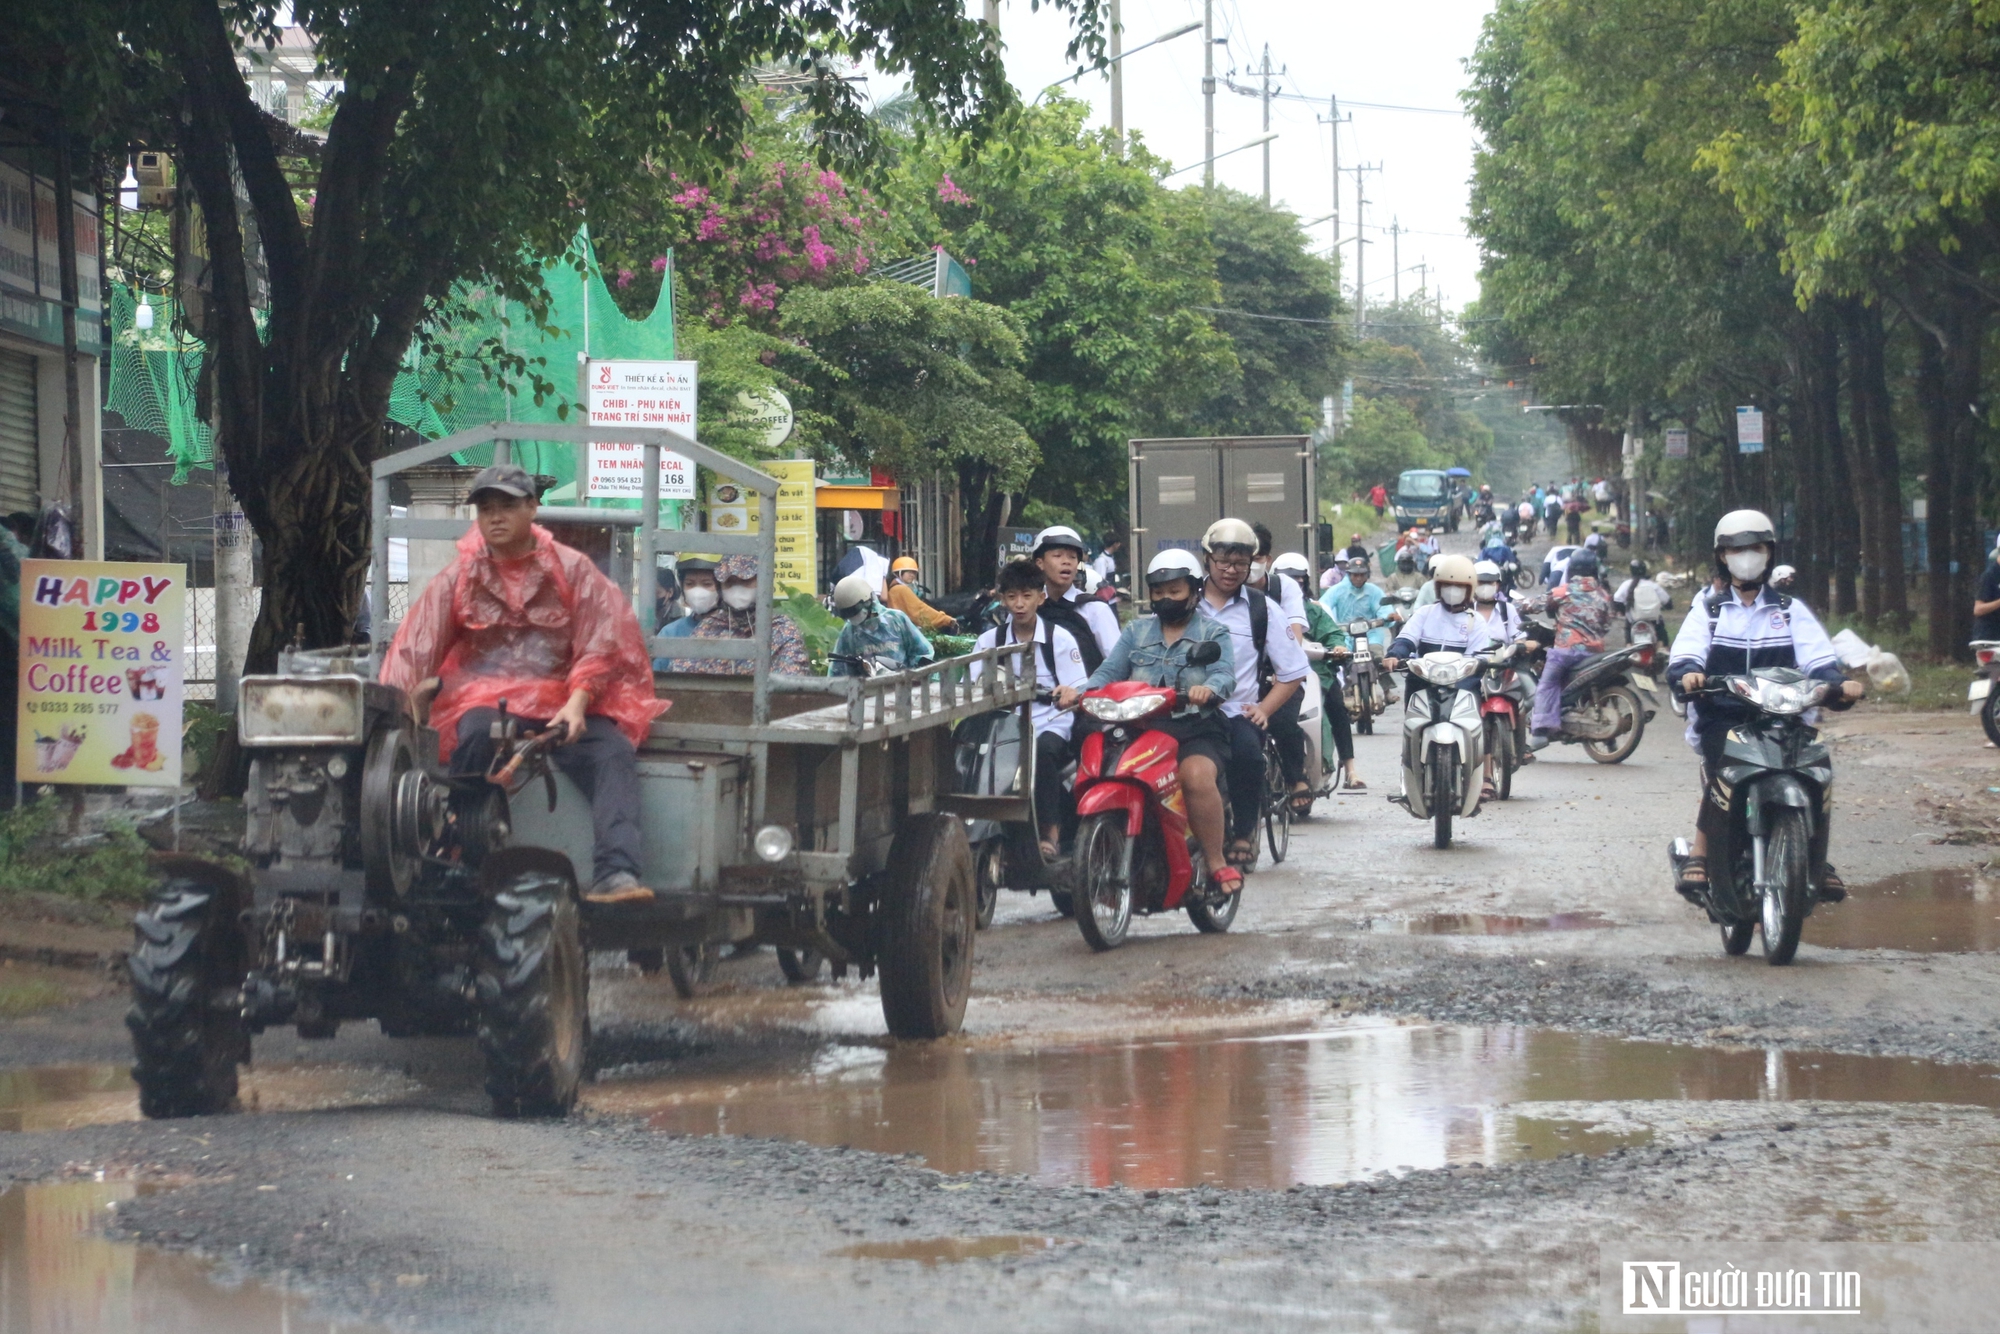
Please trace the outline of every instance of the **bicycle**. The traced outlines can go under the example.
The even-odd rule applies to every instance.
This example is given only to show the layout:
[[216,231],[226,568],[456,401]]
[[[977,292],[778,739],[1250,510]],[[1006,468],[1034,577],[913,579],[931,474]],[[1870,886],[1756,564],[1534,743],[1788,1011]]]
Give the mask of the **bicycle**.
[[1261,749],[1264,762],[1264,774],[1262,798],[1262,823],[1273,863],[1283,863],[1288,852],[1293,815],[1291,786],[1287,780],[1277,741],[1267,728],[1262,734]]

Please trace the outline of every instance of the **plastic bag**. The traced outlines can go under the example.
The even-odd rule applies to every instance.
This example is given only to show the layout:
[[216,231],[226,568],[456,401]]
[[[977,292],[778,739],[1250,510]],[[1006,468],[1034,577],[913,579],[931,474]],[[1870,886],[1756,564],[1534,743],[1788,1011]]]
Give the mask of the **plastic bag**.
[[1842,666],[1850,670],[1857,670],[1866,667],[1877,651],[1851,629],[1842,629],[1831,637],[1831,644]]
[[1874,688],[1879,692],[1893,694],[1905,694],[1911,691],[1913,684],[1908,671],[1895,654],[1875,649],[1866,660],[1865,670]]

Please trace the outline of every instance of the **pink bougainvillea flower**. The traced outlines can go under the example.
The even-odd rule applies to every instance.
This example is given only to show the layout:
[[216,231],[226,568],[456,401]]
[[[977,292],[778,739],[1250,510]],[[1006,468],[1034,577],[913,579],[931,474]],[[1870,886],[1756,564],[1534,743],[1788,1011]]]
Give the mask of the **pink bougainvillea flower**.
[[664,254],[655,257],[651,262],[651,266],[655,272],[664,273],[668,263],[668,258]]
[[968,205],[972,203],[971,197],[958,186],[947,172],[942,178],[937,188],[938,197],[943,201],[951,204]]
[[630,286],[635,276],[633,270],[621,267],[617,272],[616,287],[622,290]]

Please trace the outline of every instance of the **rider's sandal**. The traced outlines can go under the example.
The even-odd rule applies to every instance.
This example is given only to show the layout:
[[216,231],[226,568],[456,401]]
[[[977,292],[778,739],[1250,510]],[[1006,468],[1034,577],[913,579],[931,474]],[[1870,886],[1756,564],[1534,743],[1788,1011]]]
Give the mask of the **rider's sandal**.
[[1235,866],[1231,865],[1210,873],[1210,878],[1216,890],[1224,895],[1237,894],[1243,889],[1245,881],[1242,871]]
[[1253,840],[1240,838],[1231,841],[1227,848],[1225,855],[1228,867],[1234,869],[1243,869],[1254,865],[1257,859],[1257,849]]
[[1057,844],[1047,840],[1042,840],[1039,845],[1040,852],[1044,861],[1054,861],[1060,858],[1060,850]]
[[[1703,902],[1702,896],[1708,885],[1708,870],[1705,856],[1690,856],[1684,862],[1675,886],[1677,892],[1690,902],[1699,905]],[[1692,879],[1689,872],[1700,872],[1700,879]]]
[[1481,797],[1481,801],[1494,801],[1499,799],[1498,789],[1492,781],[1483,781]]
[[1361,791],[1367,789],[1367,784],[1362,780],[1357,778],[1345,779],[1342,785],[1345,790],[1352,790]]
[[1290,799],[1293,815],[1302,817],[1310,815],[1316,796],[1309,785],[1301,784],[1293,789],[1290,795]]
[[1822,864],[1817,886],[1817,896],[1822,902],[1836,903],[1844,901],[1848,895],[1845,883],[1830,864]]

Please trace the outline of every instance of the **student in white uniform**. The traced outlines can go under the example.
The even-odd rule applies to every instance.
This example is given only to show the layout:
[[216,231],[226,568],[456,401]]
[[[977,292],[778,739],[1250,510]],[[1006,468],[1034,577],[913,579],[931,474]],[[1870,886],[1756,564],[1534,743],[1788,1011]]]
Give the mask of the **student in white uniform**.
[[1042,608],[1042,617],[1076,637],[1087,668],[1093,671],[1117,643],[1121,630],[1115,611],[1105,602],[1082,598],[1076,575],[1085,555],[1084,541],[1072,527],[1058,525],[1043,529],[1037,534],[1033,560],[1044,576],[1047,598]]
[[[1081,691],[1088,676],[1077,641],[1068,630],[1043,620],[1039,614],[1045,595],[1045,575],[1032,561],[1016,559],[1001,569],[997,592],[1008,618],[979,636],[974,652],[1010,643],[1035,642],[1034,659],[1038,688],[1051,694],[1063,687]],[[1052,859],[1058,855],[1062,818],[1062,776],[1069,758],[1074,716],[1053,703],[1035,703],[1031,712],[1036,736],[1035,807],[1044,857]],[[976,680],[982,664],[974,663],[972,673]]]

